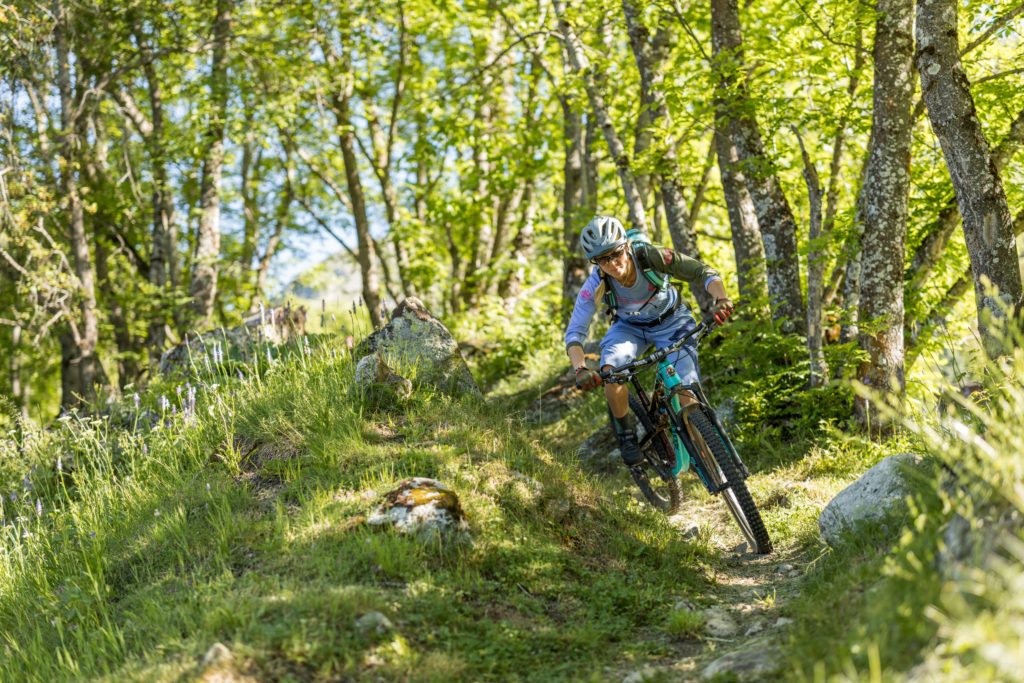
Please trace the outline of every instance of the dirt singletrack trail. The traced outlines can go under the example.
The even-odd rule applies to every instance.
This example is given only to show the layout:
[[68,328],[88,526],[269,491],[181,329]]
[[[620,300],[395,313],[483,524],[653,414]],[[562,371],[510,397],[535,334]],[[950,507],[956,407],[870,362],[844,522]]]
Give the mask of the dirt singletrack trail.
[[771,680],[781,665],[780,643],[792,621],[784,615],[785,605],[799,590],[799,583],[808,563],[807,554],[787,547],[778,548],[766,556],[753,553],[720,497],[713,497],[697,486],[684,486],[684,502],[681,511],[668,519],[686,537],[708,536],[709,545],[721,552],[721,559],[708,567],[714,584],[699,600],[703,607],[698,607],[686,599],[681,601],[672,608],[697,610],[705,616],[705,626],[700,636],[679,643],[675,649],[676,660],[651,662],[619,680],[635,683],[661,675],[667,680],[699,680],[712,672],[731,672],[741,680]]

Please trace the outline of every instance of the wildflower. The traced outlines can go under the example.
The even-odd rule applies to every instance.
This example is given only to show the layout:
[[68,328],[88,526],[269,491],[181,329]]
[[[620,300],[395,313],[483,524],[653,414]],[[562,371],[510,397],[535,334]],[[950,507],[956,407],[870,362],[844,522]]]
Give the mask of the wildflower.
[[161,512],[159,509],[155,509],[154,512],[154,516],[157,517],[161,516]]
[[135,410],[138,410],[140,406],[140,397],[138,393],[137,392],[132,394],[132,398]]
[[207,491],[210,491],[211,489],[211,485],[208,483],[206,483],[205,487]]
[[148,456],[148,445],[144,442],[142,445],[142,452],[143,456]]
[[266,356],[267,362],[268,364],[272,364],[272,357],[271,352],[269,347],[267,347],[266,350]]
[[37,517],[41,517],[42,513],[42,505],[40,500],[36,498],[35,506]]
[[56,469],[58,473],[62,472],[62,457],[58,454],[56,465]]
[[166,411],[170,408],[170,404],[166,396],[162,394],[159,399],[158,403],[161,411]]
[[96,533],[95,531],[91,531],[89,535],[90,538],[94,538],[96,537]]
[[33,489],[30,478],[29,479],[29,474],[26,474],[23,481],[24,486],[27,490],[31,492]]
[[336,321],[336,317],[335,314],[332,313],[330,317],[332,322],[334,322]]
[[10,499],[12,503],[17,501],[17,494],[14,490],[10,494]]
[[181,385],[177,385],[175,389],[175,392],[180,401],[180,399],[182,395],[182,387]]
[[240,369],[236,369],[236,372],[238,377],[240,381],[244,381],[244,377],[243,374]]

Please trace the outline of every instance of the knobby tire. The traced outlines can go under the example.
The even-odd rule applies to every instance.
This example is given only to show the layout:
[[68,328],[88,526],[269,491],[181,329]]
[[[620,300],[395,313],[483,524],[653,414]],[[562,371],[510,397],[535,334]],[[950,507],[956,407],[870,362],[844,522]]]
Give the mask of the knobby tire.
[[[677,477],[670,474],[675,461],[675,453],[667,434],[663,431],[648,442],[647,446],[643,451],[645,459],[639,466],[630,469],[634,479],[645,497],[654,508],[667,515],[672,515],[679,511],[682,504],[681,486]],[[655,429],[655,424],[640,400],[635,394],[629,393],[629,406],[644,429],[645,435],[651,434]],[[661,463],[663,469],[669,472],[669,478],[664,480],[650,462],[655,459]]]
[[759,512],[751,496],[743,478],[739,473],[728,449],[709,418],[699,408],[691,411],[686,419],[698,431],[714,458],[714,462],[708,462],[710,474],[719,487],[728,481],[729,487],[723,489],[721,493],[731,513],[747,540],[758,554],[772,553],[772,544]]

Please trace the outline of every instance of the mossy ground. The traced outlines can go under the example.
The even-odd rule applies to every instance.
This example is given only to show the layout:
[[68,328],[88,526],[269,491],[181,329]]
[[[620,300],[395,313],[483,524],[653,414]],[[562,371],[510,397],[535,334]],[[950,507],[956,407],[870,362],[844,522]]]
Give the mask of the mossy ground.
[[[421,392],[403,405],[369,406],[351,386],[351,365],[330,336],[266,365],[224,368],[202,383],[195,414],[172,416],[157,403],[160,390],[175,397],[173,386],[155,387],[142,403],[161,416],[157,428],[126,434],[100,424],[66,423],[47,438],[52,447],[76,450],[75,471],[45,478],[39,515],[21,501],[7,504],[0,570],[0,680],[191,680],[206,675],[197,662],[218,641],[234,654],[218,675],[261,680],[339,680],[371,676],[385,680],[615,680],[651,664],[665,680],[697,676],[699,665],[747,640],[714,640],[672,610],[680,599],[699,607],[722,603],[750,623],[787,616],[797,621],[772,636],[793,659],[789,675],[824,676],[859,664],[842,630],[873,611],[848,595],[862,593],[878,579],[881,553],[894,539],[870,533],[860,546],[839,552],[824,550],[817,539],[816,515],[835,492],[892,449],[829,436],[766,450],[742,450],[777,552],[765,558],[737,557],[727,551],[741,539],[722,504],[687,479],[687,505],[681,518],[664,519],[640,501],[626,472],[593,473],[578,461],[574,448],[605,416],[597,394],[557,423],[540,425],[522,421],[524,406],[560,368],[539,360],[483,403]],[[366,527],[360,520],[395,483],[412,475],[439,478],[456,491],[472,525],[471,543],[427,543]],[[363,635],[353,624],[370,610],[384,613],[395,627],[385,634]],[[810,633],[828,633],[830,642],[804,640]],[[793,576],[777,573],[783,562],[794,565]]]

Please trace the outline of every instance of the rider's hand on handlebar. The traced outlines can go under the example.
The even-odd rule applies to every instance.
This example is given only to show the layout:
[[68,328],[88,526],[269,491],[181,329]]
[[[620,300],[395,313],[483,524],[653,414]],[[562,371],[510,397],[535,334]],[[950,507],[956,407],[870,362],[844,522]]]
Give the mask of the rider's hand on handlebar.
[[576,386],[583,391],[587,391],[595,388],[603,383],[598,372],[590,369],[585,366],[582,366],[576,370],[575,377]]
[[736,309],[733,303],[728,297],[720,297],[716,299],[713,311],[713,316],[716,322],[720,325],[724,324]]

